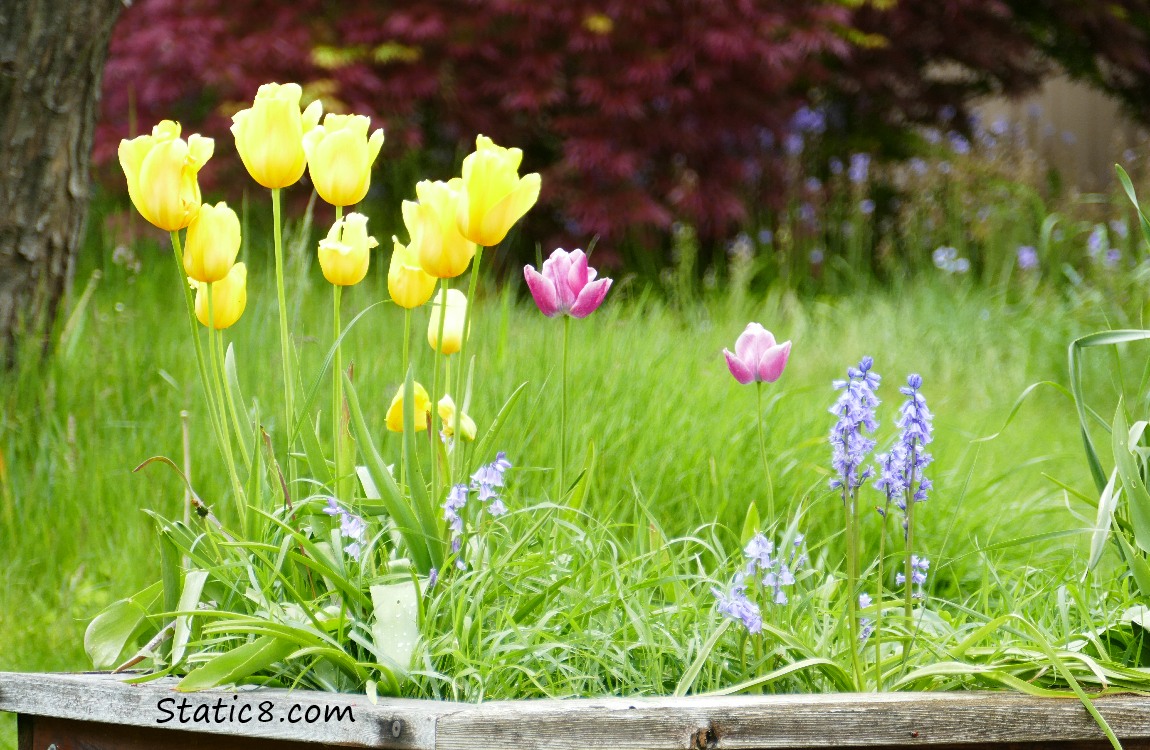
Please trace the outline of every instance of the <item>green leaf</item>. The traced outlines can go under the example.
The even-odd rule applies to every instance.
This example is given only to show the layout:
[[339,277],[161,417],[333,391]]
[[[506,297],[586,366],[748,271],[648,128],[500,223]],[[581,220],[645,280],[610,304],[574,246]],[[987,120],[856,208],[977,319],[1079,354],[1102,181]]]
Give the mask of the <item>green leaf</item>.
[[745,546],[750,540],[760,529],[760,518],[756,505],[753,501],[749,503],[745,517],[740,538],[740,545]]
[[131,597],[114,602],[103,610],[89,623],[84,636],[84,648],[96,669],[113,668],[123,661],[123,654],[149,626],[149,610],[156,605],[162,594],[163,582],[157,582]]
[[303,445],[312,477],[322,485],[332,485],[332,471],[331,466],[325,457],[319,440],[315,423],[309,423],[307,428],[301,430]]
[[344,377],[346,399],[350,415],[350,425],[371,478],[381,493],[381,499],[397,530],[403,538],[416,569],[422,575],[426,575],[432,567],[439,567],[442,562],[442,554],[433,562],[432,552],[423,534],[421,526],[408,500],[402,493],[377,450],[363,416],[354,384],[345,372]]
[[1112,440],[1116,469],[1126,495],[1136,544],[1143,551],[1150,552],[1150,495],[1142,478],[1136,457],[1130,447],[1130,430],[1127,424],[1123,402],[1120,398],[1113,422]]
[[295,644],[272,636],[265,635],[221,654],[189,673],[177,686],[177,690],[184,692],[192,692],[235,683],[267,668],[284,659],[296,649]]
[[1086,404],[1079,364],[1080,351],[1087,348],[1112,345],[1150,339],[1150,330],[1127,329],[1098,332],[1081,337],[1070,344],[1068,356],[1071,389],[1079,415],[1080,429],[1088,464],[1098,492],[1102,492],[1107,482],[1107,478],[1089,434],[1087,420],[1088,408]]
[[420,637],[419,624],[419,592],[413,580],[395,584],[370,586],[370,592],[374,607],[374,619],[371,627],[377,656],[393,664],[397,676],[405,674],[411,669],[413,657]]
[[[183,588],[177,608],[179,612],[195,612],[202,596],[204,585],[208,577],[208,572],[201,570],[193,570],[186,573]],[[174,625],[172,652],[172,664],[179,664],[183,658],[187,644],[192,632],[192,615],[181,615],[176,618]]]
[[[257,429],[246,416],[245,403],[238,379],[236,360],[233,343],[229,343],[224,358],[224,367],[230,401],[229,412],[232,418],[237,440],[240,444],[242,458],[246,464],[250,463],[252,454],[259,451],[259,438]],[[253,434],[255,438],[252,443],[250,452],[244,442],[244,434]]]
[[490,449],[525,389],[528,383],[523,381],[515,390],[506,401],[482,439],[479,442],[473,455],[476,460],[483,461],[489,454]]
[[1093,570],[1100,559],[1107,539],[1109,535],[1113,517],[1122,489],[1117,483],[1117,470],[1111,473],[1110,478],[1099,499],[1095,526],[1092,532],[1088,570]]
[[1134,581],[1142,596],[1150,596],[1150,564],[1129,545],[1124,536],[1116,535],[1120,550]]
[[588,494],[597,460],[597,454],[594,442],[590,441],[588,447],[580,475],[570,495],[566,506],[575,512],[581,509]]
[[1119,180],[1123,188],[1138,214],[1141,231],[1145,242],[1150,246],[1150,221],[1142,210],[1140,206],[1131,181],[1127,173],[1121,166],[1116,164],[1115,169]]

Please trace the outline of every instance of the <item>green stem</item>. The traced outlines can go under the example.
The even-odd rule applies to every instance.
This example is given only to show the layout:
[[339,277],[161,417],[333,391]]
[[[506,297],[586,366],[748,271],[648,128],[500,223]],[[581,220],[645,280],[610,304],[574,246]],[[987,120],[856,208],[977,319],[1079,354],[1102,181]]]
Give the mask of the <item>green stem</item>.
[[[466,360],[465,355],[470,332],[471,316],[475,301],[479,272],[484,246],[477,246],[471,269],[469,281],[469,288],[463,323],[463,332],[460,348],[459,372],[457,380],[457,388],[464,388]],[[454,416],[453,434],[457,449],[453,451],[451,461],[457,476],[465,476],[467,467],[461,463],[464,453],[460,431],[464,395],[460,393]]]
[[[218,413],[223,414],[225,410],[223,405],[224,401],[221,392],[225,387],[222,364],[219,360],[216,343],[219,332],[215,327],[214,304],[214,282],[207,282],[208,321],[209,350],[216,379],[216,387],[213,391],[213,396],[216,400]],[[223,423],[222,438],[222,445],[237,508],[237,514],[241,527],[246,529],[246,510],[242,488],[239,482],[231,447],[231,435],[227,432],[226,419]]]
[[568,366],[570,315],[564,315],[562,365],[561,394],[560,447],[558,469],[558,488],[556,502],[562,502],[565,485],[565,472],[568,400]]
[[[402,348],[402,371],[403,382],[406,382],[406,375],[409,368],[411,328],[412,320],[412,310],[408,307],[405,311],[405,320],[403,341]],[[399,466],[400,478],[400,486],[404,485],[405,479],[407,440],[401,440],[401,455],[402,459]]]
[[[913,481],[908,487],[906,499],[906,512],[907,522],[904,577],[904,613],[907,628],[906,645],[904,651],[904,662],[908,655],[913,637],[913,568],[912,561],[914,534],[913,513],[915,504],[913,494]],[[915,455],[912,449],[911,464],[912,480]]]
[[[343,500],[340,490],[341,486],[341,432],[340,428],[342,412],[342,369],[341,344],[336,343],[333,366],[332,421],[334,480],[334,493],[337,499]],[[333,341],[338,342],[341,333],[340,308],[342,287],[338,285],[333,285]]]
[[765,442],[763,421],[762,394],[763,383],[759,380],[756,384],[757,390],[757,418],[759,447],[767,484],[767,510],[768,524],[773,523],[775,519],[773,484],[771,476]]
[[[274,249],[279,317],[280,339],[285,401],[285,421],[284,428],[285,440],[290,440],[294,416],[294,386],[292,374],[292,362],[284,276],[285,272],[284,265],[281,220],[281,197],[279,188],[271,189],[273,213]],[[291,447],[289,443],[285,448],[285,455],[290,454]],[[288,466],[290,472],[294,464],[289,459]]]
[[[438,407],[438,403],[441,396],[439,389],[439,370],[441,361],[445,361],[446,355],[442,355],[444,326],[447,312],[447,295],[450,285],[450,279],[443,278],[441,282],[439,313],[436,341],[434,349],[433,383],[431,407],[434,414]],[[432,476],[433,498],[437,502],[440,495],[439,471],[435,441],[434,430],[434,417],[428,431],[432,449]],[[416,415],[417,420],[423,415]]]
[[209,417],[219,450],[223,456],[224,435],[221,423],[221,416],[217,413],[211,389],[209,372],[198,330],[198,323],[195,313],[193,294],[183,264],[181,243],[178,232],[172,231],[170,235],[180,286],[183,290],[188,315],[189,327],[195,350],[201,385],[208,409]]
[[880,534],[880,543],[877,570],[878,579],[876,605],[874,637],[875,643],[875,688],[877,692],[882,692],[881,657],[882,624],[883,602],[885,583],[884,573],[885,557],[885,546],[888,529],[888,517],[890,505],[888,501],[883,518]]
[[855,520],[858,516],[854,511],[856,499],[853,492],[844,487],[843,494],[846,517],[847,564],[849,629],[851,662],[857,688],[862,688],[862,671],[859,658],[859,629],[857,600],[858,574],[857,570],[858,560],[858,543]]

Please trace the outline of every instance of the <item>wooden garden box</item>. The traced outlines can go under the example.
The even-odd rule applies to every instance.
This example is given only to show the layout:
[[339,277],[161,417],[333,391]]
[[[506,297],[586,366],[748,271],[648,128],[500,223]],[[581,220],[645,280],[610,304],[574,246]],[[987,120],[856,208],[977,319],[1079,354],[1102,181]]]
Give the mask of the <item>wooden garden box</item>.
[[[132,687],[106,674],[40,674],[0,673],[0,710],[18,713],[19,750],[122,750],[211,748],[257,750],[310,750],[326,746],[455,750],[678,750],[835,747],[1100,748],[1110,747],[1085,709],[1074,699],[1042,699],[1000,692],[863,694],[498,701],[478,705],[382,697],[374,705],[365,696],[263,689],[176,694],[169,679]],[[1150,748],[1150,697],[1115,696],[1098,699],[1096,705],[1128,748]]]

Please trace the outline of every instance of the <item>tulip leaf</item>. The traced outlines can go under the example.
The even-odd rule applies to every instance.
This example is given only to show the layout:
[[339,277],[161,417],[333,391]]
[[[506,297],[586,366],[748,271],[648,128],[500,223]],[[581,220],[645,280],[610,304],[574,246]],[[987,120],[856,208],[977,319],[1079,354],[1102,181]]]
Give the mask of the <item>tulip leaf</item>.
[[312,477],[322,485],[332,484],[332,471],[331,466],[324,455],[318,436],[318,432],[315,424],[309,422],[306,428],[302,429],[301,433],[304,450]]
[[[183,589],[178,604],[178,611],[187,613],[195,611],[199,604],[208,575],[207,571],[199,570],[193,570],[186,573]],[[187,644],[192,634],[193,616],[189,614],[183,614],[176,617],[173,634],[172,657],[172,664],[179,664],[183,658]]]
[[1150,494],[1141,475],[1137,459],[1131,449],[1130,442],[1132,434],[1126,420],[1124,404],[1120,398],[1113,423],[1112,440],[1116,469],[1126,495],[1136,545],[1145,552],[1150,552]]
[[1117,470],[1111,473],[1110,478],[1099,499],[1095,526],[1092,534],[1088,570],[1093,570],[1100,559],[1103,552],[1105,543],[1109,535],[1115,510],[1122,492],[1122,487],[1117,482]]
[[594,442],[590,441],[588,446],[582,469],[568,500],[567,505],[571,510],[576,511],[581,509],[589,492],[595,467],[597,462],[597,454]]
[[[229,393],[229,404],[237,439],[240,443],[242,457],[245,463],[244,469],[250,469],[251,456],[259,451],[259,439],[257,425],[253,425],[246,411],[246,405],[238,379],[236,360],[233,344],[229,343],[225,354],[224,363],[225,374]],[[247,433],[255,436],[250,452],[244,442],[244,437]]]
[[426,575],[432,567],[439,567],[442,560],[441,555],[433,565],[432,553],[423,534],[422,528],[409,503],[385,465],[373,441],[362,412],[355,387],[350,378],[344,373],[344,388],[350,416],[350,425],[364,459],[364,463],[375,485],[381,492],[381,499],[406,545],[417,570],[421,575]]
[[371,627],[377,657],[389,663],[398,675],[406,674],[411,668],[414,654],[420,639],[419,621],[419,592],[413,580],[389,585],[376,585],[369,587],[375,616]]
[[[1078,338],[1069,345],[1069,364],[1070,386],[1078,412],[1080,424],[1080,431],[1089,468],[1098,492],[1102,492],[1107,482],[1107,478],[1088,430],[1087,413],[1093,414],[1086,404],[1079,362],[1081,350],[1093,347],[1113,345],[1150,339],[1150,330],[1124,329],[1094,333]],[[1100,420],[1107,430],[1111,426]]]
[[1127,196],[1133,205],[1138,215],[1141,231],[1145,242],[1150,246],[1150,220],[1142,210],[1139,203],[1132,183],[1127,173],[1121,166],[1116,164],[1115,169],[1119,180]]
[[207,689],[222,685],[234,684],[285,659],[296,649],[296,645],[288,641],[269,635],[264,635],[254,640],[216,656],[184,677],[177,686],[177,691],[190,692]]
[[162,595],[162,582],[157,582],[131,597],[114,602],[103,610],[89,623],[84,636],[84,649],[96,668],[111,668],[122,662],[122,657],[127,649],[150,625],[149,610],[157,604]]

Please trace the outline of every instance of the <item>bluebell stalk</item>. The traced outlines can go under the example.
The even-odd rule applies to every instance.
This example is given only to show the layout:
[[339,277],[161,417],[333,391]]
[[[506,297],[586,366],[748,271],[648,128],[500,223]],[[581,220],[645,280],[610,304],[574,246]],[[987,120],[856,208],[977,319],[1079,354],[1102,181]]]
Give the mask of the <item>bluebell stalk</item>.
[[[470,478],[470,484],[460,483],[452,486],[443,505],[444,517],[452,533],[451,546],[452,553],[457,554],[461,551],[464,526],[463,512],[473,491],[479,501],[486,504],[486,511],[495,518],[508,512],[499,492],[505,485],[505,473],[512,465],[507,459],[506,454],[500,450],[493,462],[481,466]],[[461,558],[456,558],[456,568],[465,569],[466,565]]]
[[[881,382],[881,377],[872,371],[873,358],[867,356],[862,359],[857,367],[848,368],[848,379],[835,381],[834,388],[843,392],[830,410],[838,419],[830,434],[832,450],[832,465],[836,474],[830,481],[830,488],[840,490],[844,506],[846,529],[849,626],[853,645],[859,643],[860,636],[856,596],[858,587],[859,525],[858,489],[872,476],[872,468],[863,466],[876,443],[870,436],[879,426],[874,412],[880,402],[875,393]],[[862,673],[857,648],[851,647],[851,657],[856,681],[861,687]]]
[[787,605],[790,601],[785,589],[794,585],[796,581],[795,575],[807,564],[808,558],[802,534],[797,534],[791,545],[789,554],[781,544],[777,549],[774,543],[759,532],[750,540],[744,550],[745,567],[736,573],[729,590],[725,592],[717,588],[712,588],[712,592],[718,601],[718,610],[721,614],[741,622],[750,635],[761,633],[763,621],[759,606],[746,595],[749,583],[757,582],[770,593],[769,602],[779,606]]
[[[932,486],[931,481],[922,474],[932,460],[932,455],[925,448],[933,441],[933,417],[920,390],[922,383],[921,375],[911,374],[900,391],[906,398],[900,409],[897,425],[900,429],[899,444],[902,450],[902,474],[904,481],[898,507],[904,512],[905,566],[903,581],[915,581],[917,557],[913,553],[914,531],[914,509],[917,503],[925,501]],[[909,649],[910,634],[913,629],[913,607],[914,591],[912,585],[905,585],[904,614],[907,623],[908,639],[904,653]],[[925,583],[925,570],[921,570],[921,578]]]

